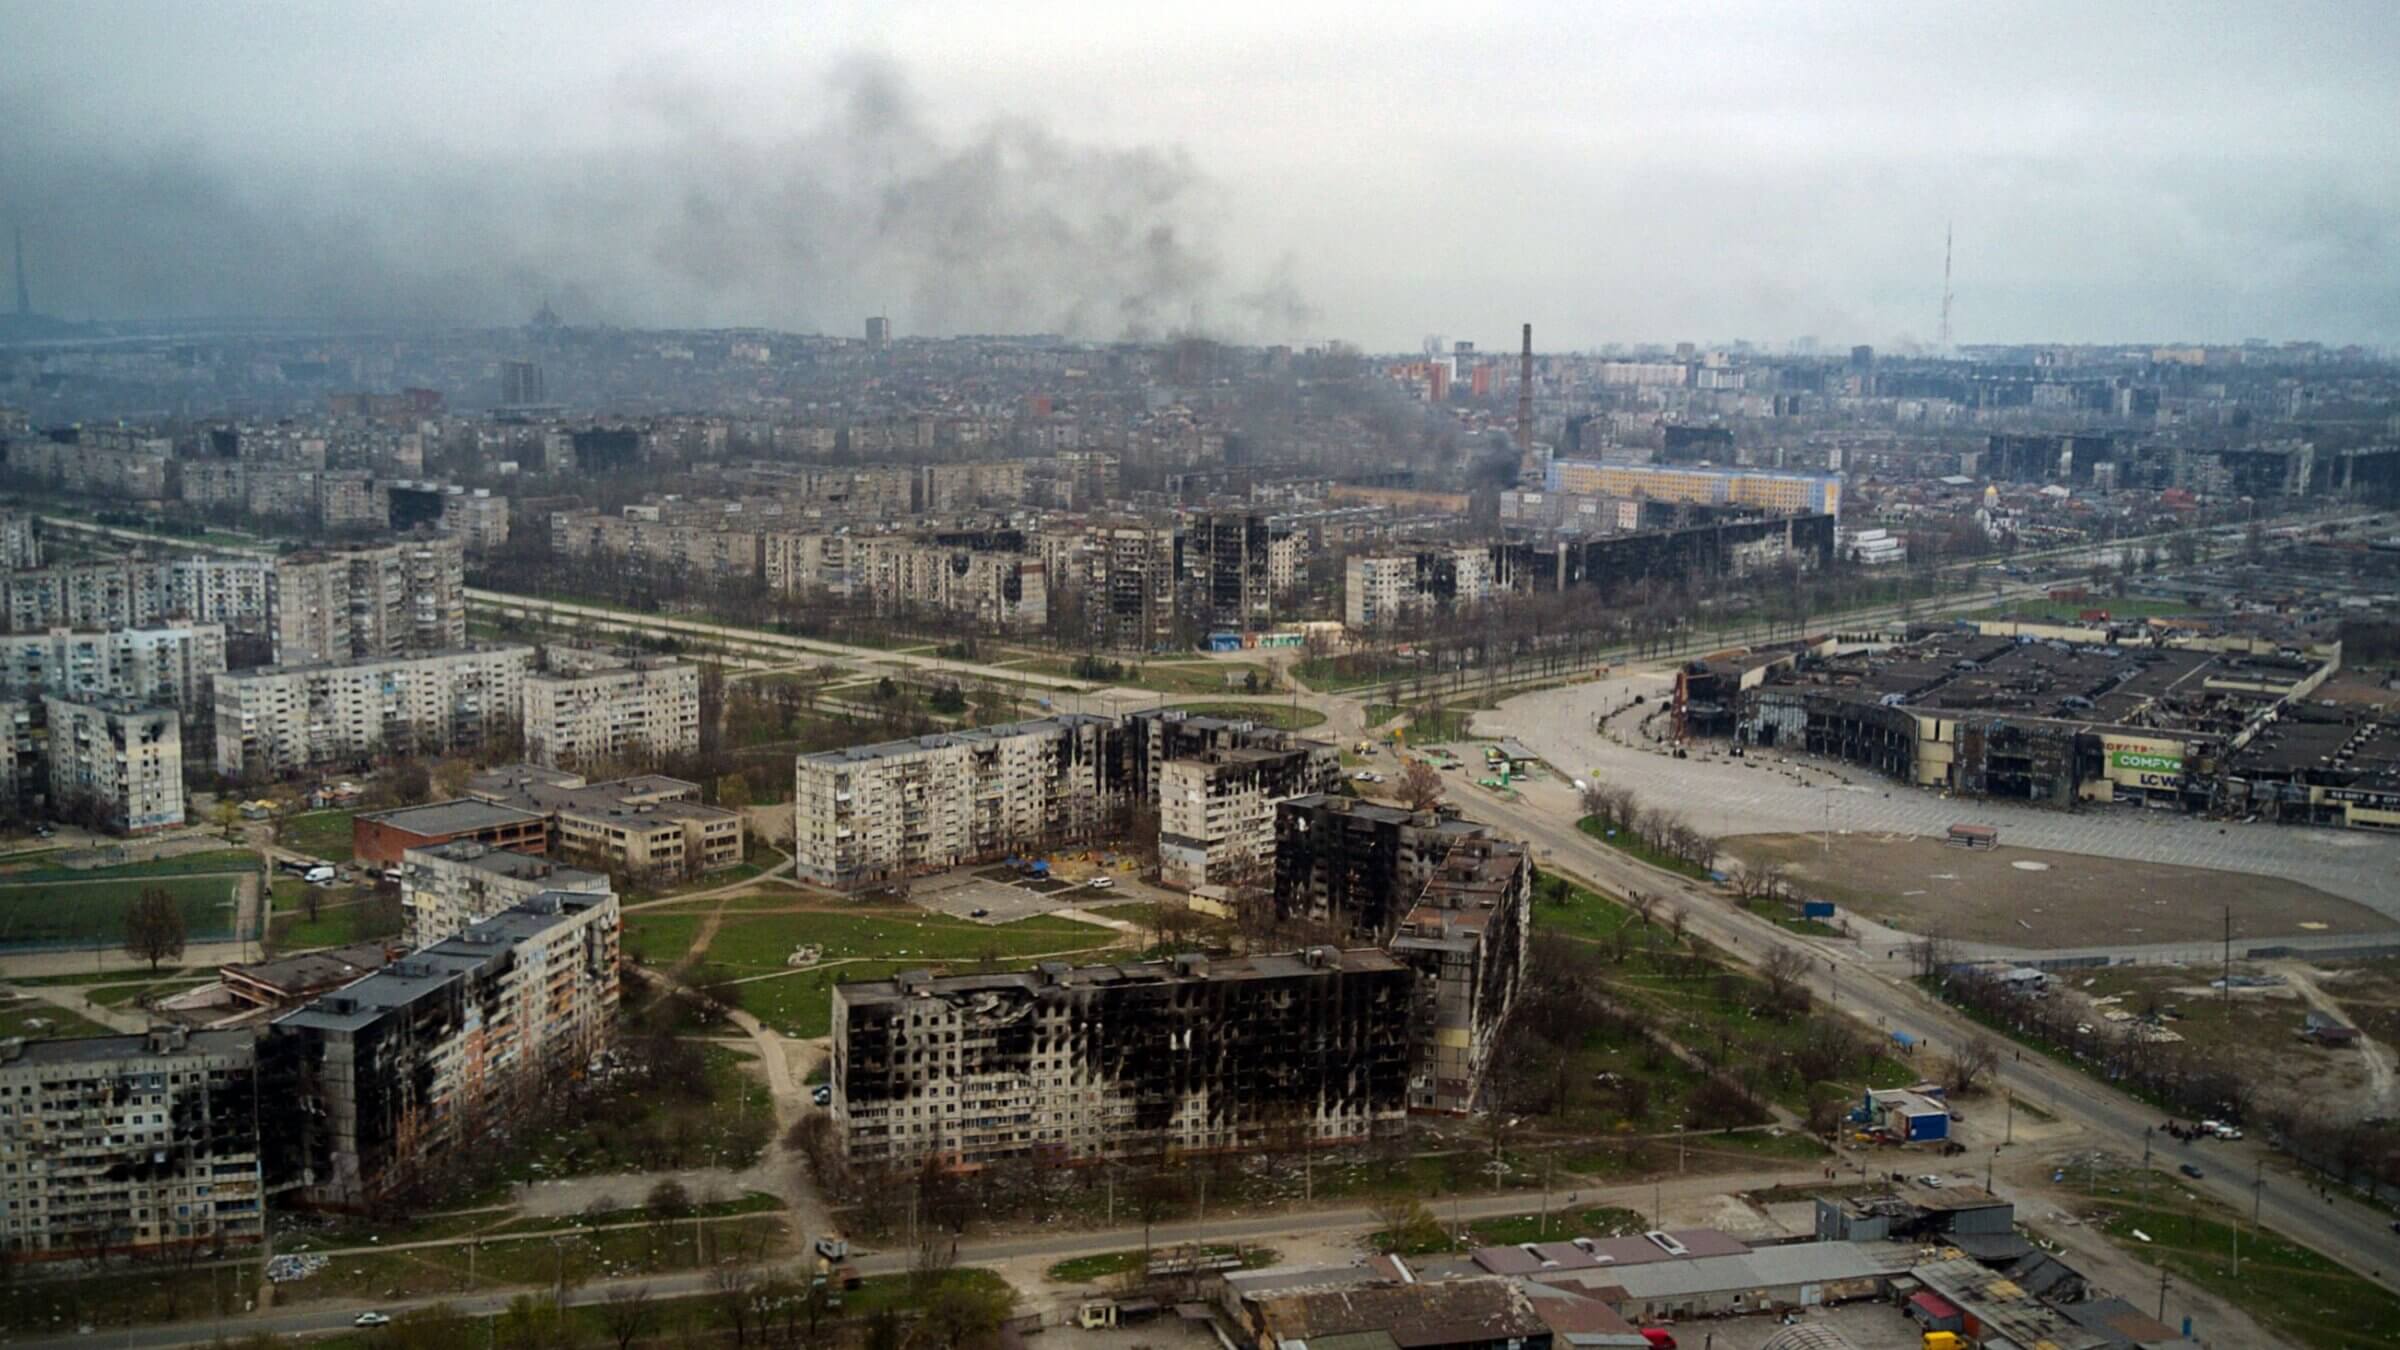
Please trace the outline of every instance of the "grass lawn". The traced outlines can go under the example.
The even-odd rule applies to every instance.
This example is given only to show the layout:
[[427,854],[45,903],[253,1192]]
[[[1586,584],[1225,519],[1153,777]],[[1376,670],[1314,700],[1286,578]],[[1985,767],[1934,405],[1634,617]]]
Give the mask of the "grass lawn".
[[804,1040],[829,1035],[832,986],[836,983],[887,979],[902,970],[923,967],[923,962],[877,961],[855,961],[833,966],[807,970],[773,978],[748,981],[735,986],[740,1006],[783,1035]]
[[184,854],[173,857],[88,869],[45,867],[5,873],[0,880],[10,885],[56,882],[88,882],[147,877],[200,875],[263,870],[259,856],[247,849],[225,848]]
[[1595,816],[1587,816],[1578,821],[1578,828],[1588,836],[1631,857],[1648,864],[1696,880],[1706,880],[1708,875],[1706,868],[1656,851],[1622,828],[1612,830]]
[[686,1220],[655,1226],[483,1240],[475,1244],[337,1256],[317,1275],[279,1287],[277,1301],[297,1303],[346,1299],[404,1299],[517,1286],[545,1286],[562,1277],[571,1286],[593,1280],[693,1268],[723,1260],[756,1259],[780,1250],[788,1240],[788,1227],[781,1217],[757,1215],[696,1226]]
[[1254,703],[1224,702],[1200,702],[1172,705],[1175,709],[1196,715],[1252,721],[1286,730],[1302,730],[1322,724],[1326,719],[1324,714],[1313,708],[1284,703],[1262,701]]
[[112,1008],[132,1006],[145,997],[170,995],[205,984],[214,983],[213,979],[188,978],[184,979],[166,979],[153,982],[113,985],[89,990],[88,997],[95,1003]]
[[769,1142],[775,1124],[770,1094],[751,1057],[714,1044],[701,1047],[709,1099],[704,1102],[672,1102],[632,1084],[593,1101],[574,1121],[547,1134],[523,1141],[503,1170],[508,1180],[528,1182],[571,1176],[693,1167],[745,1168],[756,1161]]
[[114,1339],[108,1329],[169,1320],[210,1318],[220,1312],[237,1315],[254,1294],[258,1264],[198,1269],[176,1269],[137,1262],[118,1270],[63,1280],[14,1279],[0,1302],[0,1331],[72,1337],[85,1324],[95,1329],[91,1341],[104,1344]]
[[1403,713],[1412,714],[1412,721],[1403,734],[1410,745],[1445,743],[1468,739],[1474,709],[1452,706],[1413,708],[1389,704],[1370,704],[1366,711],[1367,726],[1378,726]]
[[352,822],[355,812],[339,810],[324,810],[292,816],[281,823],[276,841],[285,848],[332,862],[349,862],[352,858]]
[[[1045,915],[994,926],[909,908],[885,907],[853,911],[813,910],[783,913],[727,912],[704,957],[736,975],[782,972],[796,946],[819,944],[827,960],[848,957],[909,960],[918,963],[997,959],[1102,946],[1116,939],[1113,929]],[[672,964],[690,950],[704,916],[675,906],[628,917],[625,942],[642,953],[647,964]]]
[[[2240,1214],[2188,1190],[2174,1176],[2144,1169],[2111,1174],[2085,1209],[2112,1242],[2144,1262],[2164,1268],[2179,1282],[2196,1283],[2239,1307],[2269,1329],[2309,1347],[2400,1346],[2400,1299],[2316,1252],[2254,1227]],[[2232,1276],[2235,1227],[2240,1227],[2242,1277]],[[2170,1293],[2170,1320],[2176,1310]]]
[[[1448,1225],[1437,1212],[1433,1217],[1440,1228],[1438,1237],[1431,1231],[1406,1244],[1408,1255],[1422,1255],[1487,1246],[1511,1246],[1529,1243],[1562,1241],[1579,1237],[1604,1238],[1634,1235],[1649,1230],[1649,1220],[1634,1211],[1607,1205],[1574,1212],[1537,1213],[1469,1221],[1465,1242],[1453,1241]],[[1393,1240],[1389,1229],[1372,1234],[1371,1241],[1380,1249],[1389,1250]]]
[[43,1001],[20,998],[13,1001],[0,1000],[0,1037],[57,1038],[115,1034],[111,1028],[93,1022],[75,1013]]
[[401,931],[403,916],[397,904],[376,898],[371,891],[335,888],[325,889],[317,918],[307,918],[303,896],[293,897],[290,909],[279,904],[270,924],[269,946],[278,953],[310,950],[393,936]]
[[81,945],[122,941],[125,915],[144,889],[157,885],[174,897],[183,917],[187,940],[197,941],[232,937],[236,912],[235,891],[239,879],[230,873],[211,876],[169,875],[118,878],[85,873],[76,880],[0,885],[0,944]]

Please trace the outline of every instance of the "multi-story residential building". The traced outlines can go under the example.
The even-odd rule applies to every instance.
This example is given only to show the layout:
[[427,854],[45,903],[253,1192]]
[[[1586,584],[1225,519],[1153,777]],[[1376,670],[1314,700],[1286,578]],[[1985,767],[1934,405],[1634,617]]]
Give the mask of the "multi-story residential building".
[[179,826],[185,822],[180,719],[176,711],[123,700],[76,701],[52,695],[45,698],[51,810],[58,814],[73,804],[87,804],[105,827],[119,833],[137,833]]
[[64,442],[45,437],[12,440],[6,443],[6,468],[11,474],[23,476],[66,493],[105,497],[115,501],[161,502],[167,500],[173,447],[170,439],[129,434],[112,439],[95,431],[76,434]]
[[30,779],[40,766],[37,757],[33,710],[26,702],[0,702],[0,812],[16,813],[45,786]]
[[1069,715],[799,756],[796,773],[796,853],[798,874],[819,884],[848,887],[954,866],[963,862],[1092,836],[1122,803],[1118,722],[1097,715]]
[[252,1031],[196,1031],[160,1026],[146,1033],[51,1040],[0,1040],[0,1158],[7,1159],[0,1191],[0,1259],[25,1262],[243,1247],[262,1240],[264,1216],[259,1128],[262,1114]]
[[357,760],[381,753],[447,752],[475,746],[516,723],[522,707],[524,679],[531,669],[534,649],[520,645],[475,645],[421,656],[268,667],[216,679],[216,763],[220,771],[234,776],[251,770],[276,776],[308,767]]
[[400,883],[404,916],[403,939],[411,949],[425,947],[457,935],[469,927],[547,891],[603,896],[614,893],[606,876],[553,862],[543,857],[462,840],[430,847],[407,849],[402,858]]
[[1163,765],[1158,791],[1159,829],[1158,846],[1162,885],[1184,890],[1233,884],[1270,871],[1274,851],[1276,807],[1286,799],[1330,791],[1340,781],[1339,755],[1331,745],[1303,744],[1282,749],[1246,748],[1207,751],[1171,759]]
[[1452,844],[1388,945],[1393,956],[1421,974],[1418,1025],[1413,1038],[1409,1103],[1412,1110],[1463,1114],[1475,1108],[1501,1032],[1529,962],[1533,868],[1523,844],[1482,835]]
[[126,699],[197,712],[207,709],[213,677],[226,671],[224,631],[217,624],[181,624],[98,632],[64,630],[0,636],[0,697],[17,698],[54,694],[77,700]]
[[414,656],[460,647],[465,643],[464,544],[456,535],[435,535],[381,545],[288,555],[275,561],[271,594],[276,662],[287,666],[362,658]]
[[904,536],[876,536],[852,541],[849,554],[852,593],[867,595],[879,611],[926,609],[970,616],[986,626],[998,628],[1037,628],[1047,621],[1048,581],[1041,559],[1018,552],[955,546]]
[[483,802],[542,813],[558,854],[640,876],[692,876],[740,865],[745,853],[746,826],[741,812],[703,804],[699,784],[654,773],[588,785],[578,774],[521,763],[487,771],[469,780],[468,792]]
[[261,558],[174,558],[159,565],[163,568],[164,614],[179,615],[191,622],[222,624],[229,636],[270,637],[275,562]]
[[1353,628],[1370,630],[1416,613],[1464,610],[1488,601],[1494,592],[1494,569],[1488,547],[1472,546],[1429,550],[1406,554],[1354,555],[1345,560],[1345,622]]
[[1615,463],[1586,460],[1556,460],[1551,464],[1544,487],[1549,491],[1585,495],[1738,505],[1775,513],[1840,515],[1841,485],[1840,477]]
[[610,1042],[619,992],[618,905],[614,895],[545,891],[273,1021],[264,1066],[279,1088],[312,1105],[295,1123],[298,1191],[306,1202],[347,1209],[394,1200],[439,1179],[451,1160],[479,1147],[576,1075]]
[[977,1166],[1017,1159],[1065,1162],[1359,1140],[1388,1127],[1405,1113],[1415,974],[1382,950],[1315,947],[1301,952],[1216,961],[1202,958],[1081,968],[1046,961],[1035,972],[936,978],[924,972],[834,987],[830,1111],[854,1167],[906,1169],[930,1159],[950,1166]]
[[687,662],[638,658],[622,666],[537,672],[526,677],[521,721],[529,758],[544,766],[588,766],[605,763],[654,762],[664,756],[690,753],[699,749],[699,668]]
[[15,632],[37,632],[56,627],[111,629],[151,626],[174,621],[222,624],[229,635],[263,635],[267,629],[274,562],[265,558],[150,558],[126,556],[7,573],[0,581],[5,586],[8,628]]
[[468,552],[481,554],[494,551],[506,545],[511,529],[509,499],[486,488],[465,489],[453,486],[445,491],[439,524],[443,531],[459,538]]
[[1199,514],[1188,517],[1182,526],[1178,545],[1183,594],[1194,618],[1217,628],[1238,631],[1272,619],[1274,596],[1296,584],[1305,555],[1305,538],[1286,523],[1257,514]]
[[1138,652],[1160,650],[1175,639],[1178,543],[1172,530],[1126,527],[1096,530],[1082,583],[1096,641],[1111,649]]
[[41,542],[37,517],[29,513],[11,510],[0,512],[0,570],[19,570],[35,568],[41,566]]
[[614,556],[665,572],[723,578],[760,575],[764,536],[755,523],[722,517],[698,517],[655,506],[627,506],[621,515],[611,516],[592,511],[557,512],[551,516],[552,550],[573,557]]
[[1460,842],[1486,834],[1485,827],[1437,812],[1417,812],[1358,799],[1321,795],[1293,799],[1279,804],[1276,823],[1275,892],[1281,916],[1323,923],[1378,943],[1386,941],[1417,902],[1442,859]]

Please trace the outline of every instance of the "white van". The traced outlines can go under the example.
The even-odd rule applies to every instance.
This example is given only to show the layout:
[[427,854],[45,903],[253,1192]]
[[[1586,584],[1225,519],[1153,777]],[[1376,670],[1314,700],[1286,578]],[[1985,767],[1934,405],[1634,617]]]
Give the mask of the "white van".
[[331,885],[336,879],[336,870],[333,866],[321,864],[307,868],[302,877],[304,882],[317,885]]

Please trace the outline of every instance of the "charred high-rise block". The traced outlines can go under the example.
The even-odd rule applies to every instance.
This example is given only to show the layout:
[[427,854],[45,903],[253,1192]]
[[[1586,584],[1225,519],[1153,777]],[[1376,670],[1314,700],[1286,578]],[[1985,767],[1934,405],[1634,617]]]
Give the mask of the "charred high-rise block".
[[1474,1109],[1491,1056],[1522,979],[1529,951],[1532,866],[1523,844],[1479,836],[1453,843],[1389,945],[1393,955],[1419,972],[1418,1013],[1413,1026],[1409,1104],[1413,1110],[1461,1113]]
[[1365,941],[1380,943],[1389,939],[1423,893],[1441,861],[1456,843],[1485,834],[1484,827],[1468,821],[1355,799],[1318,794],[1288,800],[1278,807],[1275,831],[1275,898],[1280,917],[1328,923]]
[[1405,1114],[1415,973],[1382,951],[1322,948],[1221,962],[1190,955],[1166,962],[1075,968],[1053,961],[1030,973],[937,978],[916,971],[883,981],[836,985],[832,1014],[832,1113],[852,1166],[980,1166],[1019,1158],[1068,1162],[1364,1139]]
[[614,895],[550,892],[540,894],[280,1018],[271,1025],[266,1054],[276,1100],[285,1102],[292,1178],[306,1202],[333,1207],[371,1206],[441,1180],[452,1159],[471,1151],[530,1111],[551,1090],[579,1073],[611,1040],[618,994],[618,907]]

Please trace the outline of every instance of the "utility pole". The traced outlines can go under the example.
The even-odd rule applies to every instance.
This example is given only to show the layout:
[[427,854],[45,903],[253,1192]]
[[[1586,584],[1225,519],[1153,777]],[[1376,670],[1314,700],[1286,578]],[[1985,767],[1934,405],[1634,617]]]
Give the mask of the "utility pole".
[[2004,1144],[2013,1144],[2013,1089],[2006,1095],[2007,1108],[2005,1120],[2005,1131]]
[[2259,1223],[2260,1208],[2263,1192],[2263,1156],[2254,1160],[2253,1207],[2253,1224]]
[[2160,1284],[2157,1320],[2164,1324],[2166,1307],[2166,1297],[2169,1286],[2169,1278],[2167,1272],[2162,1270],[2160,1277]]

